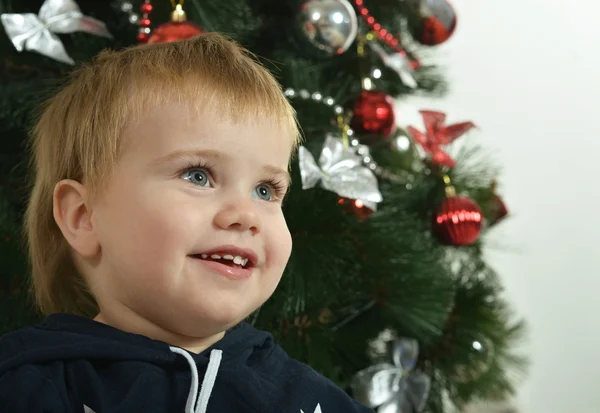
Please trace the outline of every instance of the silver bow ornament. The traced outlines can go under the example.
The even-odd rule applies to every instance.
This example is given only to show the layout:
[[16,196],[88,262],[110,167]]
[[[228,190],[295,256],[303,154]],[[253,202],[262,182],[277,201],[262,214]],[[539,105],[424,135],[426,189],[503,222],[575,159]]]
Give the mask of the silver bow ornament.
[[354,398],[359,402],[371,408],[377,408],[377,413],[413,413],[422,411],[429,395],[431,385],[429,377],[423,373],[413,371],[418,357],[418,342],[413,339],[402,338],[392,341],[389,346],[393,363],[386,363],[376,364],[358,372],[354,377],[351,384]]
[[65,63],[74,65],[74,61],[67,53],[61,41],[55,33],[71,33],[80,31],[108,38],[113,38],[102,21],[83,15],[75,1],[71,0],[46,0],[42,5],[38,15],[31,13],[20,14],[6,13],[0,15],[1,20],[7,34],[18,51],[28,50],[37,52]]
[[319,159],[319,166],[311,154],[303,145],[299,149],[299,165],[303,189],[309,189],[314,187],[320,182],[321,187],[345,198],[360,200],[372,210],[376,210],[376,203],[382,202],[382,196],[378,188],[378,181],[373,172],[362,164],[362,159],[350,148],[345,147],[340,139],[327,134]]
[[412,68],[410,60],[407,56],[400,53],[389,54],[378,44],[374,40],[367,43],[377,55],[378,54],[385,65],[396,72],[404,85],[412,89],[416,89],[418,85],[414,77],[414,72]]

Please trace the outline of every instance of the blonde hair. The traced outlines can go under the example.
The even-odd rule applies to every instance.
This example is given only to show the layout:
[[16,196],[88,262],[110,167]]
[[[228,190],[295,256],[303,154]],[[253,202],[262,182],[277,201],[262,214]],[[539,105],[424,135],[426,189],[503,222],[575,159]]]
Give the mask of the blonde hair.
[[283,94],[277,81],[250,53],[232,41],[216,33],[207,33],[190,39],[169,43],[137,46],[119,51],[104,51],[93,61],[74,71],[65,87],[44,105],[31,137],[32,167],[34,182],[25,218],[25,233],[32,273],[32,289],[38,309],[43,313],[66,312],[88,316],[96,314],[97,305],[83,278],[76,269],[71,254],[71,249],[53,218],[53,192],[56,184],[62,179],[72,179],[86,184],[93,197],[99,196],[119,157],[123,142],[121,138],[124,128],[141,117],[147,108],[174,100],[194,105],[199,110],[207,107],[234,120],[249,120],[264,117],[273,118],[293,141],[293,150],[298,146],[300,137],[294,110]]

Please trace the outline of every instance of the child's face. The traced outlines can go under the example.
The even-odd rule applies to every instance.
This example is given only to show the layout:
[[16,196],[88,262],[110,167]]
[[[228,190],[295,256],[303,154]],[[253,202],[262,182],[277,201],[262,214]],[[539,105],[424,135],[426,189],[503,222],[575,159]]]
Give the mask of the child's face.
[[[124,308],[171,332],[193,337],[219,332],[243,319],[265,302],[275,290],[291,252],[292,241],[281,208],[281,198],[288,185],[287,169],[293,140],[270,120],[261,119],[235,124],[212,113],[197,114],[185,106],[165,105],[147,114],[125,132],[125,147],[105,193],[93,208],[93,219],[102,255],[90,281],[102,313]],[[191,256],[223,247],[230,246],[253,251],[256,261],[249,277],[241,279],[228,278],[220,268]],[[174,158],[168,156],[176,152],[185,154]],[[278,193],[271,180],[281,186]]]

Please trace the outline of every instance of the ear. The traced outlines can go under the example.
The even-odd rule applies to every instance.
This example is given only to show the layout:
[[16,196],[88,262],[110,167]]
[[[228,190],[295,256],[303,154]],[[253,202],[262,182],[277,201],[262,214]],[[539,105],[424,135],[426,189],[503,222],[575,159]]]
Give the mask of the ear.
[[55,187],[53,195],[53,215],[56,222],[66,240],[77,253],[83,257],[87,258],[91,258],[97,255],[100,251],[100,246],[96,237],[91,217],[92,212],[88,203],[88,197],[86,188],[78,182],[73,180],[62,180]]

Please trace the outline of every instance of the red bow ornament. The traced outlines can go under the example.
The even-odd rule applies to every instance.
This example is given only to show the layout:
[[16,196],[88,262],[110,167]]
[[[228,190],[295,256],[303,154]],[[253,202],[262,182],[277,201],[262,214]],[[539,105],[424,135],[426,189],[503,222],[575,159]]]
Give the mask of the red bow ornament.
[[463,122],[445,126],[446,114],[441,112],[425,110],[419,111],[423,118],[424,123],[426,130],[426,134],[409,125],[407,129],[413,137],[416,142],[421,145],[426,153],[431,154],[431,160],[432,164],[440,166],[455,167],[455,161],[445,152],[441,148],[442,145],[448,145],[468,131],[477,126],[472,122]]

